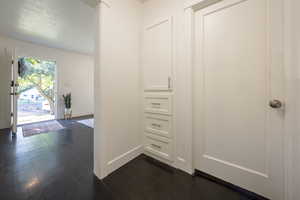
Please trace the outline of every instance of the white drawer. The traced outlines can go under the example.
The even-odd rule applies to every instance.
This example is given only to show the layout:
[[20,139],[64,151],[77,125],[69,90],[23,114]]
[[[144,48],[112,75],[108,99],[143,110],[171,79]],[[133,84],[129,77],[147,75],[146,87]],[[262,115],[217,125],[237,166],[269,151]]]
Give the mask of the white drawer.
[[150,134],[146,134],[145,141],[145,151],[149,152],[149,153],[164,159],[170,161],[172,161],[173,160],[172,155],[173,149],[172,145],[171,140],[170,140],[166,138],[157,136]]
[[146,94],[144,100],[144,106],[145,112],[151,113],[155,113],[162,114],[171,115],[172,113],[172,96],[167,94]]
[[172,138],[172,118],[169,116],[157,114],[145,114],[144,126],[145,126],[144,128],[146,132],[159,135],[165,137]]

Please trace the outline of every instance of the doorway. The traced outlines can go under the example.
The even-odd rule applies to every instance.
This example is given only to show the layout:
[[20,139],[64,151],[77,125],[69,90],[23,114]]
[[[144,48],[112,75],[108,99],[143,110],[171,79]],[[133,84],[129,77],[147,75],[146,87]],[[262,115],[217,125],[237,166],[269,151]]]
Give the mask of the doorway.
[[18,76],[17,81],[18,85],[17,94],[17,125],[21,125],[38,122],[44,121],[55,120],[56,110],[56,68],[57,66],[55,61],[42,60],[30,57],[23,57],[18,59]]

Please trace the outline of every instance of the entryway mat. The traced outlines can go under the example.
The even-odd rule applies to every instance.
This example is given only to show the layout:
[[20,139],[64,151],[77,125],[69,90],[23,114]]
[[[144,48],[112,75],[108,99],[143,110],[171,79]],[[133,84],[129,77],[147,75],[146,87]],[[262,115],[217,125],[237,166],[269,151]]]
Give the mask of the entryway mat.
[[38,123],[31,124],[27,125],[23,125],[22,128],[23,136],[26,137],[27,137],[39,134],[52,132],[60,130],[65,128],[65,127],[61,125],[58,121],[54,120],[53,121],[49,121]]

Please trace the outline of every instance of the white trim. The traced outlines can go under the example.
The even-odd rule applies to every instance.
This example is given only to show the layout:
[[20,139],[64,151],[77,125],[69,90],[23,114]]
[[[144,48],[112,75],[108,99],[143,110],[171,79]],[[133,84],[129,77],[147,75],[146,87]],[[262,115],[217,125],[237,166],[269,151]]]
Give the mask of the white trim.
[[[143,154],[156,160],[169,166],[174,168],[179,169],[175,164],[176,163],[172,160],[169,160],[163,157],[158,155],[155,153],[148,151],[144,146],[144,150]],[[184,169],[183,171],[185,171]]]
[[258,175],[265,178],[269,178],[269,176],[267,174],[256,171],[239,165],[226,161],[210,156],[205,154],[206,155],[203,155],[204,158],[217,162],[218,162],[225,165],[239,169],[243,171],[244,171],[254,174]]
[[193,175],[194,171],[194,170],[190,164],[189,166],[189,164],[184,158],[178,157],[176,159],[176,168],[185,172],[191,175]]
[[185,3],[184,8],[185,9],[187,9],[199,4],[206,2],[208,0],[189,0],[189,1]]
[[187,151],[186,169],[189,170],[194,171],[194,167],[193,148],[195,147],[193,139],[193,52],[194,30],[193,26],[194,22],[194,12],[192,8],[190,8],[185,10],[185,39],[186,37],[185,50],[186,54],[185,55],[185,66],[187,66],[188,73],[187,74],[188,85],[187,90],[187,99],[189,103],[187,106],[188,113],[188,117],[186,120],[187,125],[186,136],[186,153]]
[[[110,4],[109,0],[103,1],[104,0],[99,0],[99,4],[103,4],[104,5],[108,8],[111,8],[111,2]],[[108,1],[108,2],[107,3],[107,1]]]
[[189,1],[185,4],[184,9],[186,9],[191,8],[195,6],[200,7],[197,9],[201,8],[200,9],[211,5],[224,0],[191,0]]
[[59,113],[60,115],[59,109],[60,111],[60,105],[59,107],[60,103],[59,98],[60,94],[59,87],[60,89],[59,85],[60,87],[59,81],[60,79],[59,74],[60,76],[58,63],[57,61],[53,61],[55,62],[55,69],[54,86],[54,99],[55,97],[54,106],[54,117],[55,119],[59,119],[60,118]]
[[[293,150],[292,152],[293,144],[293,133],[287,128],[290,126],[296,124],[297,116],[292,115],[290,117],[291,123],[289,123],[287,119],[289,116],[286,114],[284,129],[285,129],[284,133],[284,172],[285,190],[284,188],[285,193],[284,200],[293,200],[294,191],[293,190],[293,173],[296,174],[293,170]],[[283,5],[284,9],[284,45],[283,49],[284,53],[284,71],[286,76],[285,83],[286,90],[285,97],[285,102],[289,103],[292,100],[286,99],[289,95],[288,88],[289,85],[294,85],[293,79],[291,80],[287,77],[288,71],[291,71],[292,65],[292,51],[291,53],[292,47],[292,21],[291,17],[292,13],[292,5],[291,0],[285,0]],[[291,108],[290,111],[291,113]]]
[[140,145],[123,154],[115,158],[107,163],[107,175],[111,173],[129,162],[143,153],[143,145]]
[[172,23],[172,17],[168,17],[158,20],[155,22],[151,24],[146,26],[145,29],[146,30],[148,30],[160,25],[166,22],[170,22],[171,21]]

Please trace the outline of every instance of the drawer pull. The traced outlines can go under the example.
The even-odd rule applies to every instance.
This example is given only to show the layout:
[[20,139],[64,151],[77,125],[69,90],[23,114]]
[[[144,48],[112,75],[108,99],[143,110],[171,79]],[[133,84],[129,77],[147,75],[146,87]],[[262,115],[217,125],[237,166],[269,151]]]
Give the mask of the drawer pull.
[[150,145],[156,148],[161,149],[162,147],[158,145],[154,144],[152,144]]
[[161,128],[161,125],[159,124],[152,124],[153,127]]
[[160,106],[162,104],[158,103],[151,103],[153,107],[154,106]]
[[161,104],[159,103],[152,103],[152,108],[160,108],[161,106]]

